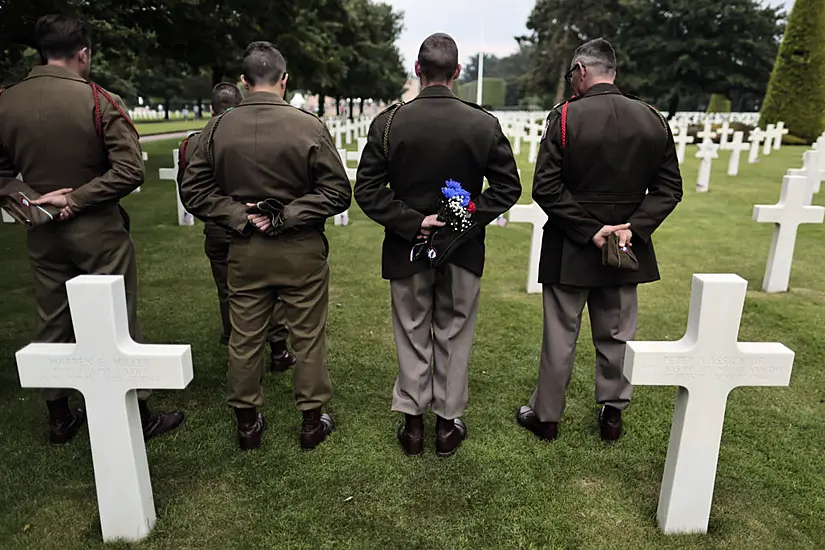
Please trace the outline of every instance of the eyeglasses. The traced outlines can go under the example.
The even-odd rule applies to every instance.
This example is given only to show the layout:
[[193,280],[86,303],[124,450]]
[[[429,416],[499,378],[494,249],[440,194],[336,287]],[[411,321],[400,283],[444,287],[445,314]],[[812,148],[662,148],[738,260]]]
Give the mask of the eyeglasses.
[[567,83],[568,84],[572,84],[573,76],[573,75],[577,69],[586,68],[584,67],[586,66],[579,62],[577,62],[575,66],[567,73],[566,73],[564,78]]

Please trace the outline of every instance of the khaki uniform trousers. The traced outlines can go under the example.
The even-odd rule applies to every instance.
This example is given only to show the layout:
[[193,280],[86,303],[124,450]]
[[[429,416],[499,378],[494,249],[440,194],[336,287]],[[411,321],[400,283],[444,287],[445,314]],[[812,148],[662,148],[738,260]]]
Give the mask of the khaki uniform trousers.
[[543,292],[544,312],[544,328],[538,386],[531,399],[531,405],[541,422],[560,422],[566,403],[566,394],[571,378],[584,306],[588,305],[594,346],[596,350],[595,381],[597,403],[609,405],[621,410],[625,409],[630,403],[633,387],[623,375],[623,365],[626,342],[635,339],[638,315],[637,285],[631,285],[588,289],[545,284]]
[[[228,260],[229,250],[232,239],[231,232],[213,223],[206,222],[204,230],[205,239],[204,248],[206,255],[209,260],[218,295],[223,334],[230,335],[231,331],[228,278]],[[269,328],[267,339],[270,343],[282,342],[287,340],[288,330],[285,324],[285,316],[282,301],[278,299],[275,306]]]
[[408,278],[390,281],[394,332],[399,368],[399,373],[394,387],[392,410],[411,415],[421,415],[431,406],[436,415],[449,420],[462,417],[468,401],[469,358],[474,337],[479,302],[481,278],[468,270],[449,264],[439,271],[428,270]]
[[[65,283],[79,275],[120,275],[124,277],[130,336],[136,341],[140,341],[142,337],[137,317],[137,269],[135,248],[130,236],[128,214],[114,203],[82,213],[72,220],[48,224],[28,231],[27,245],[30,262],[33,270],[38,319],[37,343],[73,343],[75,339]],[[42,390],[43,397],[48,401],[69,397],[75,390],[50,388]],[[139,399],[146,399],[151,394],[150,390],[138,390]]]
[[332,387],[325,361],[325,332],[328,309],[328,291],[330,272],[328,264],[328,242],[321,231],[309,230],[301,232],[269,237],[257,232],[249,237],[233,235],[228,258],[228,277],[230,312],[232,327],[229,345],[229,360],[227,380],[228,403],[235,408],[260,407],[263,403],[264,354],[268,327],[278,300],[282,300],[292,348],[297,360],[293,372],[293,385],[296,404],[300,411],[320,408],[331,399]]

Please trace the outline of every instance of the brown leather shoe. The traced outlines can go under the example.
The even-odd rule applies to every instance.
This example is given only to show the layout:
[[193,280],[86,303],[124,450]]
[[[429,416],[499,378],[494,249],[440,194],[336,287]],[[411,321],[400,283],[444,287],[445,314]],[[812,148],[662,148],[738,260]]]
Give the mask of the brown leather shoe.
[[442,457],[448,457],[454,455],[467,436],[467,428],[461,419],[447,420],[437,415],[436,434],[436,448],[437,456]]
[[409,456],[415,456],[419,455],[423,452],[424,442],[424,430],[423,415],[405,415],[405,424],[400,425],[397,433],[398,439],[405,454]]
[[622,411],[606,404],[599,412],[599,422],[601,439],[605,441],[612,442],[618,441],[621,437],[623,428],[622,417]]
[[548,442],[554,441],[558,436],[558,423],[552,422],[541,422],[533,409],[528,406],[522,406],[518,411],[516,417],[518,424],[530,431],[539,438]]
[[235,408],[235,412],[238,426],[238,444],[240,449],[244,451],[258,449],[261,444],[262,435],[266,427],[266,422],[263,413],[257,412],[257,408]]
[[297,359],[286,347],[285,342],[282,347],[271,344],[270,367],[271,372],[276,373],[283,373],[296,364]]
[[320,408],[311,410],[303,411],[303,421],[300,439],[300,445],[303,450],[312,450],[325,440],[335,430],[335,424],[331,416],[325,413],[323,415]]
[[75,437],[86,421],[86,415],[83,409],[76,409],[67,416],[61,419],[50,420],[50,443],[53,445],[63,445],[68,443]]

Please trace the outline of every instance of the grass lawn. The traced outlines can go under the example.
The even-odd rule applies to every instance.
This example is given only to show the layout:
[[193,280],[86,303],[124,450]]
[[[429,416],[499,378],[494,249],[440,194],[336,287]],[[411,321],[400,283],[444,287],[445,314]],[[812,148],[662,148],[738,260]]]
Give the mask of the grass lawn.
[[208,120],[208,118],[199,120],[184,120],[165,122],[136,122],[135,125],[140,135],[144,136],[185,131],[192,130],[196,130],[202,128]]
[[[340,426],[330,441],[308,454],[298,448],[299,413],[294,409],[289,375],[267,376],[265,412],[270,423],[261,452],[241,453],[235,447],[234,419],[224,402],[225,349],[218,344],[219,321],[216,296],[202,245],[201,227],[177,227],[172,183],[157,181],[157,168],[171,165],[170,151],[178,141],[149,143],[148,180],[141,193],[125,199],[138,249],[141,321],[149,342],[192,344],[196,377],[186,391],[157,392],[155,408],[182,408],[189,414],[184,428],[147,446],[159,522],[140,549],[268,548],[816,548],[825,542],[825,404],[825,331],[824,227],[801,226],[789,294],[768,296],[760,290],[773,227],[751,221],[753,204],[776,204],[786,168],[801,166],[802,148],[786,147],[754,166],[743,163],[740,177],[726,177],[727,151],[714,166],[710,194],[694,193],[698,164],[691,151],[684,167],[685,200],[655,237],[664,281],[641,288],[639,340],[676,340],[685,333],[692,273],[737,273],[751,283],[739,338],[743,341],[781,341],[797,352],[791,388],[739,388],[730,395],[708,536],[666,537],[658,532],[655,517],[676,388],[639,387],[626,417],[626,436],[612,447],[598,440],[593,392],[594,354],[586,321],[559,441],[543,444],[515,424],[515,410],[527,401],[536,381],[541,331],[541,299],[524,293],[531,226],[517,223],[488,229],[488,259],[470,378],[469,439],[453,459],[435,458],[432,416],[428,420],[427,453],[418,459],[402,456],[394,436],[399,417],[389,411],[396,363],[390,320],[388,284],[379,278],[381,229],[353,207],[350,227],[328,225],[332,266],[328,358],[336,393],[330,409]],[[45,408],[35,390],[20,390],[13,353],[32,339],[34,302],[22,228],[2,224],[0,234],[4,267],[0,280],[4,298],[0,312],[0,547],[82,549],[102,547],[87,431],[66,448],[49,448],[45,441]],[[526,148],[522,160],[527,202],[533,168],[526,165]]]

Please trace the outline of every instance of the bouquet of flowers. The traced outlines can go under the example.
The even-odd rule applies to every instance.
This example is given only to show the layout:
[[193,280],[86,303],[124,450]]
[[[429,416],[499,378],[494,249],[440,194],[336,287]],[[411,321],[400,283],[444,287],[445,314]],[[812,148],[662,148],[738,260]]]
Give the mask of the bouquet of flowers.
[[445,222],[445,226],[432,232],[427,241],[415,245],[411,252],[411,261],[418,260],[426,250],[426,257],[435,268],[446,261],[447,257],[473,234],[478,225],[474,218],[476,206],[472,200],[469,192],[465,190],[459,182],[450,179],[446,182],[446,186],[441,189],[442,195],[438,202],[437,213],[439,221]]

